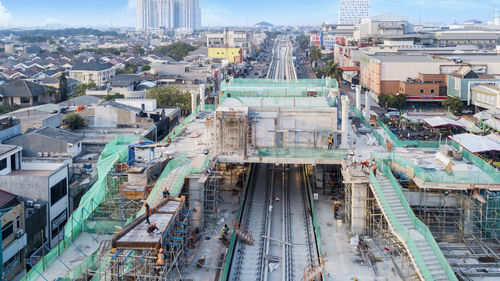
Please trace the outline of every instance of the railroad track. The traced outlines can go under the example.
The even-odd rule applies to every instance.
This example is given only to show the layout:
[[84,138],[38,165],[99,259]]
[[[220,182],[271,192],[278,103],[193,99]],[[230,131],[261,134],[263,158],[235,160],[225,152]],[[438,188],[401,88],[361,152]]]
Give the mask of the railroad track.
[[263,281],[280,280],[285,281],[302,280],[304,268],[317,258],[316,242],[310,209],[310,199],[308,195],[303,167],[289,165],[279,166],[261,164],[257,166],[250,182],[241,219],[241,223],[253,232],[254,246],[247,244],[243,240],[238,240],[235,247],[228,280],[256,280]]

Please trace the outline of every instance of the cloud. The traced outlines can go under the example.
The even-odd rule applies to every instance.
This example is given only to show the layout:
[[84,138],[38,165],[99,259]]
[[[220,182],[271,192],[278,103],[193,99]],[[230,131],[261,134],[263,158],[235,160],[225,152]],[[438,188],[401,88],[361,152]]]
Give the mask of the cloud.
[[5,26],[10,25],[12,19],[11,14],[7,12],[6,8],[3,6],[1,0],[0,2],[0,26]]

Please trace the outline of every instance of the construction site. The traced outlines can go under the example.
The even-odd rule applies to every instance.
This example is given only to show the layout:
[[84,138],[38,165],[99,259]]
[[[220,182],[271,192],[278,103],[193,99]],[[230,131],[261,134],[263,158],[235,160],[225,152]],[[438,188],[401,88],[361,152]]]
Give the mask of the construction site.
[[500,280],[500,226],[497,222],[500,210],[500,171],[452,140],[398,142],[370,116],[372,100],[357,87],[355,101],[341,94],[336,79],[297,79],[292,56],[295,43],[285,35],[277,38],[273,51],[273,59],[266,79],[228,79],[222,83],[213,105],[205,104],[204,91],[200,91],[200,105],[193,103],[193,111],[163,141],[154,142],[136,137],[118,137],[106,146],[98,161],[98,180],[83,197],[79,206],[68,219],[60,243],[33,265],[26,278],[32,280],[335,280]]

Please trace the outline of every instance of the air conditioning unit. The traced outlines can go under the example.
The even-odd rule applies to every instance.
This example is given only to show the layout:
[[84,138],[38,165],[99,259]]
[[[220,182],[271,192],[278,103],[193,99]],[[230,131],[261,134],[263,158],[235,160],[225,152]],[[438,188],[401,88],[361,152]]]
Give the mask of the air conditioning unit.
[[36,203],[35,205],[34,203],[34,208],[38,210],[39,209],[41,208],[41,204],[40,203]]
[[44,157],[48,157],[49,155],[49,153],[48,152],[44,152],[43,155]]
[[30,208],[34,206],[33,205],[34,201],[32,200],[27,200],[26,203],[26,207]]
[[43,155],[43,153],[41,152],[39,152],[37,153],[38,157],[42,157]]
[[18,229],[16,232],[16,236],[15,234],[16,239],[17,239],[23,236],[24,234],[24,230],[22,229]]

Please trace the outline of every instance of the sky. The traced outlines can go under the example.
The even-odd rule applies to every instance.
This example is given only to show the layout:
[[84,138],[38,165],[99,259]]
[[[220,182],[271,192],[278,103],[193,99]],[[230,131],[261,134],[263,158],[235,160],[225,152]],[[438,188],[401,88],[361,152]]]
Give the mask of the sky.
[[[0,0],[0,27],[27,27],[53,25],[60,25],[73,27],[86,26],[100,27],[104,26],[121,27],[127,26],[131,27],[135,26],[135,6],[136,0]],[[266,21],[276,25],[319,25],[323,22],[336,23],[338,15],[338,0],[200,0],[203,26],[245,26],[252,25],[260,21]],[[494,1],[496,5],[500,11],[500,0],[371,0],[371,14],[375,15],[388,12],[405,16],[414,24],[423,23],[445,24],[458,23],[471,19],[476,19],[487,22],[492,20],[494,9]]]

